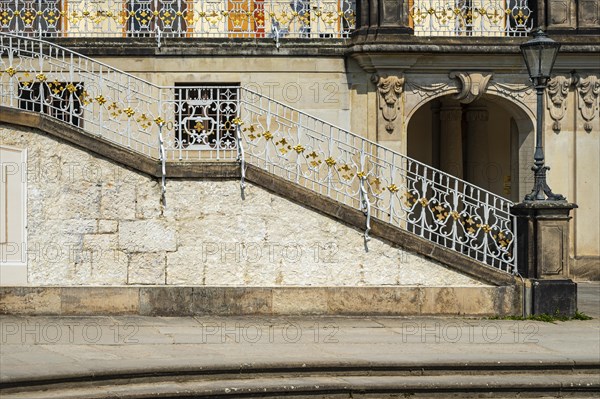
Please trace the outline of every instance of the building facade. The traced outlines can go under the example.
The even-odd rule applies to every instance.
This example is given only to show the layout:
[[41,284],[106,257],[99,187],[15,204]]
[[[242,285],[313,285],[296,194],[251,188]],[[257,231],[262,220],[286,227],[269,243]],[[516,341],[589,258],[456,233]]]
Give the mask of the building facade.
[[[265,169],[385,222],[396,223],[394,207],[403,209],[396,224],[411,233],[467,255],[473,250],[475,260],[509,272],[514,265],[513,238],[505,239],[510,204],[520,202],[533,186],[533,150],[535,145],[536,97],[518,47],[540,26],[562,45],[545,98],[545,147],[551,188],[579,206],[573,211],[568,240],[569,267],[557,273],[577,279],[600,279],[600,159],[600,73],[599,4],[595,1],[511,1],[261,0],[36,1],[0,0],[0,25],[2,33],[2,163],[23,166],[26,171],[4,168],[3,285],[113,285],[352,286],[407,285],[476,287],[490,282],[471,273],[450,275],[443,270],[444,261],[422,257],[424,248],[399,253],[385,234],[367,259],[362,245],[345,247],[353,233],[315,219],[302,229],[302,216],[277,226],[288,206],[256,188],[248,197],[271,204],[269,218],[251,206],[239,213],[240,204],[231,198],[233,189],[184,180],[198,176],[183,170],[165,184],[71,149],[66,143],[36,139],[23,116],[9,114],[9,109],[36,113],[99,136],[139,154],[181,164],[187,162],[240,160],[236,132],[242,132],[247,143],[244,161],[265,165]],[[282,245],[282,237],[297,236],[305,244],[304,253],[330,250],[345,255],[332,265],[300,260],[296,265],[280,253],[272,268],[252,266],[247,252],[223,253],[219,243],[246,224],[248,235],[281,237],[265,246]],[[50,262],[40,254],[49,234],[83,253],[92,248],[110,248],[113,255],[94,264],[88,257]],[[479,222],[471,222],[469,201],[502,210],[492,216],[475,209]],[[398,182],[428,180],[430,185],[417,194]],[[210,240],[200,234],[221,225]],[[440,185],[448,192],[433,204]],[[14,241],[29,244],[16,250],[7,244]],[[98,145],[80,143],[83,148],[94,153]],[[240,240],[245,249],[261,240]],[[43,148],[54,148],[56,165]],[[164,142],[156,146],[159,129]],[[401,263],[423,266],[398,268]],[[204,253],[193,245],[202,241]],[[80,221],[61,225],[57,220]],[[494,249],[477,250],[482,244]]]

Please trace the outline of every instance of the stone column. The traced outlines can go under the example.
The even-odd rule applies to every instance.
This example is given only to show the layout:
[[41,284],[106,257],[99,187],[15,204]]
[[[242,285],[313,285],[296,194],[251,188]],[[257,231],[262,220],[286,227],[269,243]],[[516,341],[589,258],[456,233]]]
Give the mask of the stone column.
[[485,106],[479,106],[475,107],[468,107],[465,116],[467,124],[467,139],[466,170],[464,174],[466,179],[473,184],[487,189],[490,186],[485,173],[489,158],[488,135],[488,112]]
[[463,175],[462,124],[462,109],[459,103],[453,101],[449,102],[442,102],[442,107],[440,110],[440,169],[445,172],[462,179]]
[[517,263],[519,272],[522,276],[530,279],[532,287],[531,292],[532,299],[530,313],[535,314],[558,314],[570,316],[574,315],[577,308],[577,299],[576,284],[569,277],[569,227],[570,213],[577,205],[563,201],[527,201],[515,205],[510,212],[517,217]]

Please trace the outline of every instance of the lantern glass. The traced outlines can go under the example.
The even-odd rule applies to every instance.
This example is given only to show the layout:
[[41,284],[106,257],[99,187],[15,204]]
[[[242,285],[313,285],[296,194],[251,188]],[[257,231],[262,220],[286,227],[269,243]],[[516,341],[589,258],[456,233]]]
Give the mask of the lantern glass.
[[541,31],[539,31],[534,34],[534,39],[527,42],[521,45],[521,51],[527,67],[528,68],[528,72],[532,80],[541,79],[547,79],[550,77],[558,52],[560,48],[560,44],[549,38]]

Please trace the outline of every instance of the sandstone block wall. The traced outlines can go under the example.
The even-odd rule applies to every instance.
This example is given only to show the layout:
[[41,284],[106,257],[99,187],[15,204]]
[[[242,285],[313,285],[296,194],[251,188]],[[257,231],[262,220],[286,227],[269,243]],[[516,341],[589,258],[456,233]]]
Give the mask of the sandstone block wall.
[[156,180],[37,131],[0,125],[1,144],[28,149],[26,180],[28,196],[27,285],[59,285],[64,286],[111,285],[292,286],[378,286],[382,285],[481,286],[479,282],[450,270],[423,257],[402,251],[375,237],[369,244],[369,252],[365,251],[362,232],[252,185],[247,188],[245,200],[241,199],[239,181],[167,179],[167,207],[163,209],[160,202],[160,186]]

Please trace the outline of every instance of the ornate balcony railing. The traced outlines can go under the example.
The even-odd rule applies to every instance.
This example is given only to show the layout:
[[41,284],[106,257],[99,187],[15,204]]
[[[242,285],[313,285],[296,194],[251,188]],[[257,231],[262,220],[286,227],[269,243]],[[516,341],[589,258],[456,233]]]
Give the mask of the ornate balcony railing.
[[237,159],[244,152],[246,162],[308,189],[342,203],[365,211],[368,215],[392,224],[505,272],[516,273],[515,243],[516,239],[516,223],[510,212],[512,202],[331,124],[240,86],[187,86],[161,87],[53,44],[36,39],[0,34],[0,105],[39,112],[82,129],[89,133],[157,160],[161,157],[162,135],[166,157],[172,160]]
[[150,36],[165,37],[244,37],[249,38],[282,37],[311,38],[348,37],[355,24],[355,0],[0,0],[0,31],[24,36],[45,37],[146,37]]
[[421,36],[527,36],[532,29],[533,25],[532,12],[528,5],[528,0],[414,0],[410,9],[410,14],[415,34]]

